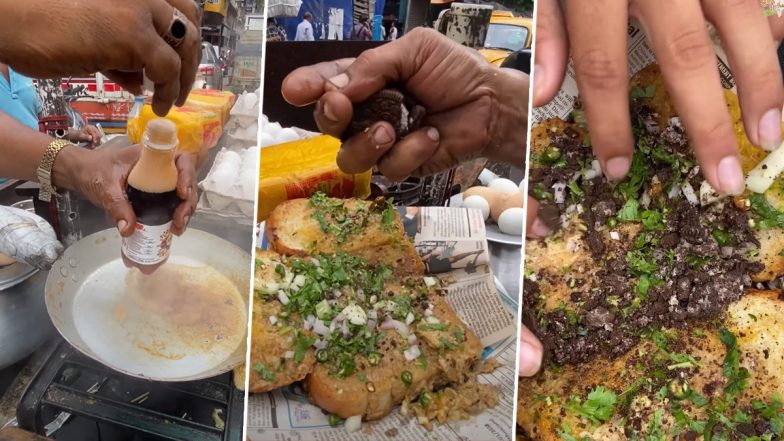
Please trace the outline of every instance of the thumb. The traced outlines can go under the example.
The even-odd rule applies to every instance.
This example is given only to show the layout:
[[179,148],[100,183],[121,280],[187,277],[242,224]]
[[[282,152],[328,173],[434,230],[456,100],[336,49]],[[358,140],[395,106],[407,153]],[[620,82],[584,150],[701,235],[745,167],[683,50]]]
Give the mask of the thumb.
[[128,237],[133,234],[136,226],[136,215],[130,203],[127,199],[119,184],[117,184],[108,189],[104,199],[104,208],[113,219],[118,230],[123,237]]
[[543,347],[541,343],[531,331],[524,325],[520,323],[520,339],[519,362],[519,368],[518,372],[520,376],[527,377],[535,375],[541,368],[543,356]]

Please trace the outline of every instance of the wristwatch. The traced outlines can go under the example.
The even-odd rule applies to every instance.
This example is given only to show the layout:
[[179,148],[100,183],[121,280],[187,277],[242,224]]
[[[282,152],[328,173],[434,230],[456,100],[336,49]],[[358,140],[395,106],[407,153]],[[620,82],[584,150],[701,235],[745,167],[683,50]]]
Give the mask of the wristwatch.
[[50,202],[52,194],[58,194],[52,183],[52,171],[56,157],[64,147],[71,145],[71,143],[62,139],[58,139],[51,142],[47,148],[37,170],[37,175],[39,183],[41,187],[39,193],[39,200],[46,202]]

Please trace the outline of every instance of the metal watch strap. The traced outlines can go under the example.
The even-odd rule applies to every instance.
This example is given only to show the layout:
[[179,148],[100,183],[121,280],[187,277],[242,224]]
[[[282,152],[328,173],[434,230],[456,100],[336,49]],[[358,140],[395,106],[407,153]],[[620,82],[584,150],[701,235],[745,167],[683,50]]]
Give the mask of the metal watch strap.
[[56,194],[56,190],[52,183],[52,172],[55,160],[60,151],[71,143],[65,140],[58,139],[51,142],[47,148],[37,170],[37,175],[39,183],[41,187],[39,193],[39,200],[46,202],[50,202],[52,194]]

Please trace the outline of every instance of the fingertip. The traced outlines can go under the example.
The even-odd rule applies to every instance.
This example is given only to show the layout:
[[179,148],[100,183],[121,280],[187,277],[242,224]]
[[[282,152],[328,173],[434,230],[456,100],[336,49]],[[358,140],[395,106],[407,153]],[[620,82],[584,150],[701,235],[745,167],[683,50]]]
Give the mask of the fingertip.
[[604,167],[603,167],[605,174],[610,181],[615,182],[619,181],[625,178],[630,169],[632,159],[627,156],[615,156],[604,161]]

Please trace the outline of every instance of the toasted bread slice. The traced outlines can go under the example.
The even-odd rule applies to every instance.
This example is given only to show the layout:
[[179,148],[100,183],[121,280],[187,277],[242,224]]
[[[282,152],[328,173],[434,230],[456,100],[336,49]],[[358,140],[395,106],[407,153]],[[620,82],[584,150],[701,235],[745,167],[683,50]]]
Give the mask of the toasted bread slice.
[[[267,392],[303,379],[312,369],[316,362],[313,348],[309,348],[304,352],[302,360],[295,360],[296,342],[294,329],[273,325],[273,320],[277,325],[277,318],[281,310],[281,303],[274,301],[266,301],[254,294],[251,333],[250,365],[249,374],[249,392],[254,393]],[[255,264],[254,287],[275,279],[275,267],[283,262],[280,256],[275,253],[256,249]],[[309,332],[303,333],[308,336],[313,334]]]
[[[395,333],[388,333],[379,350],[384,356],[376,366],[369,364],[366,358],[358,356],[354,359],[358,368],[356,374],[343,378],[335,377],[325,365],[316,364],[312,374],[307,377],[306,384],[312,401],[324,410],[344,418],[361,414],[365,420],[379,419],[390,413],[393,407],[406,400],[415,400],[422,391],[431,391],[435,388],[451,383],[460,384],[466,380],[462,377],[471,372],[480,359],[482,347],[476,335],[463,324],[441,295],[433,294],[428,298],[433,307],[433,317],[438,317],[445,330],[428,329],[426,324],[411,327],[417,337],[422,355],[415,360],[407,361],[402,351],[407,345],[406,339]],[[411,374],[410,382],[403,382],[404,371]],[[453,350],[446,347],[454,345]]]
[[292,256],[305,256],[316,252],[329,254],[339,252],[344,252],[361,256],[371,263],[383,263],[389,265],[399,274],[424,274],[424,266],[411,241],[405,236],[400,216],[394,208],[380,201],[373,202],[354,199],[345,200],[316,196],[309,199],[294,199],[278,205],[267,220],[266,231],[271,249],[281,254]]
[[[631,439],[632,432],[638,436],[655,432],[663,434],[663,440],[688,439],[703,439],[703,433],[696,430],[701,424],[684,425],[683,420],[704,423],[711,420],[710,408],[728,396],[724,390],[729,382],[722,369],[729,349],[720,339],[719,329],[723,327],[736,336],[740,365],[751,372],[747,388],[743,389],[733,405],[725,412],[729,420],[735,418],[736,411],[744,412],[767,428],[768,421],[754,410],[751,402],[770,403],[775,395],[784,392],[784,380],[780,367],[784,357],[784,346],[779,343],[784,321],[784,307],[778,291],[750,291],[745,297],[731,305],[720,325],[708,323],[694,323],[687,328],[665,331],[669,355],[651,338],[644,339],[624,355],[615,359],[597,358],[583,366],[566,366],[559,369],[548,369],[533,378],[521,378],[519,385],[518,423],[532,439],[546,441],[568,439],[621,440]],[[596,391],[601,386],[615,397],[614,411],[607,421],[592,421],[581,412],[589,391]],[[696,362],[689,368],[667,369],[677,363],[666,358],[677,355],[689,356]],[[737,436],[750,435],[754,429],[743,423],[736,423],[736,430],[730,431]],[[674,416],[683,411],[680,424]],[[628,421],[633,421],[635,428],[629,429]],[[686,392],[681,391],[682,385],[689,385]],[[660,422],[655,421],[658,410]],[[570,397],[579,397],[581,403]],[[703,404],[703,398],[712,404]]]
[[[781,360],[779,292],[746,291],[753,281],[770,281],[784,273],[784,236],[780,228],[749,228],[758,212],[747,202],[752,196],[718,199],[700,191],[702,179],[690,158],[688,140],[663,137],[637,146],[648,162],[637,166],[637,176],[647,176],[643,169],[652,170],[637,190],[629,191],[633,177],[617,185],[609,185],[587,167],[585,152],[591,149],[586,137],[578,147],[582,128],[573,123],[548,119],[532,130],[532,154],[541,157],[551,145],[571,147],[565,151],[586,165],[579,177],[550,170],[565,165],[532,161],[532,189],[539,182],[569,184],[573,178],[588,199],[567,189],[557,221],[563,227],[552,238],[526,242],[523,318],[542,338],[550,358],[539,376],[519,381],[518,423],[533,440],[579,439],[604,440],[652,439],[703,439],[699,426],[736,411],[750,412],[752,399],[771,403],[773,393],[783,391],[784,380],[773,367]],[[656,66],[642,70],[631,82],[639,95],[634,104],[638,117],[659,128],[638,127],[638,140],[666,129],[665,135],[683,135]],[[736,337],[742,365],[752,373],[747,388],[720,413],[715,406],[727,397],[723,390],[730,380],[723,372],[728,347],[719,337],[724,326]],[[727,101],[737,133],[744,170],[749,171],[764,155],[745,138],[737,98],[727,91]],[[679,191],[668,194],[665,161],[673,161],[672,170],[682,174]],[[666,390],[683,384],[711,403],[698,406],[703,400],[690,392],[686,400]],[[779,190],[766,192],[765,199],[775,210],[784,206]],[[664,350],[658,332],[663,321],[675,327],[661,332],[670,335]],[[735,421],[734,436],[752,433],[746,422]],[[610,419],[592,405],[614,402]],[[687,187],[693,190],[699,201],[685,198]],[[714,439],[721,439],[722,423],[718,423]],[[612,196],[604,199],[593,197],[601,191]],[[640,305],[654,306],[639,314]],[[592,352],[600,354],[593,358],[580,356]],[[553,204],[553,195],[542,205]]]

